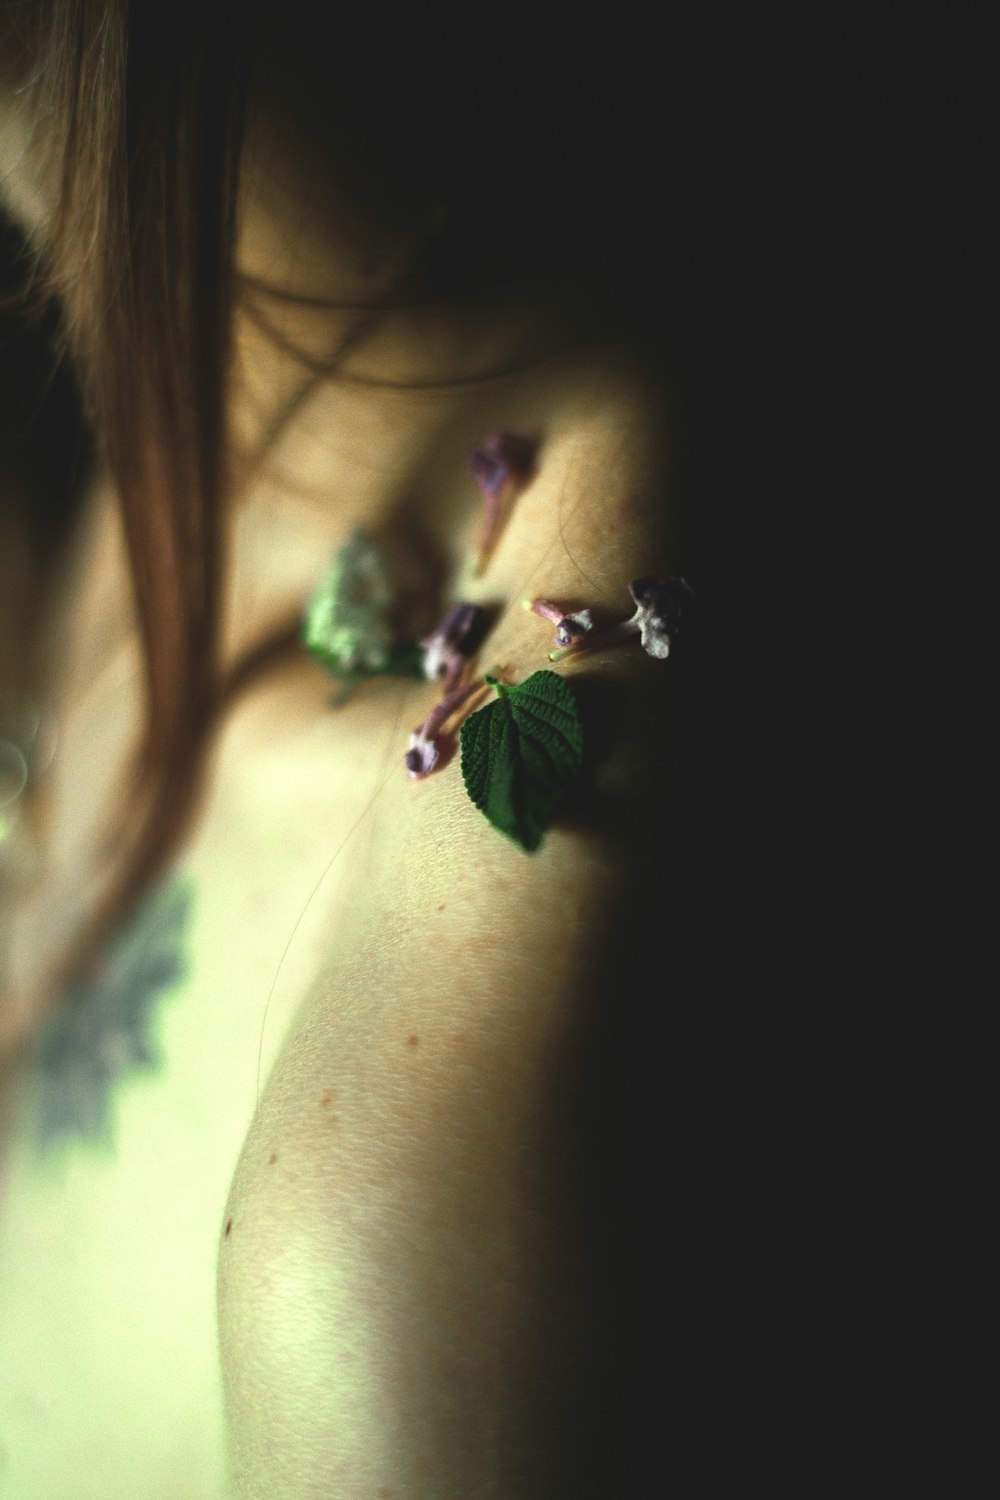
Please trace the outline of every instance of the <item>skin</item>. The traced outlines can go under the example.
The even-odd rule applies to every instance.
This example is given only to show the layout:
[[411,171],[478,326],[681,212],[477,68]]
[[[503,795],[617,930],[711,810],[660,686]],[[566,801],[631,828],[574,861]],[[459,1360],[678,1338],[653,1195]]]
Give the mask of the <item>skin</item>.
[[[673,663],[650,662],[635,645],[559,664],[578,689],[594,760],[564,819],[531,857],[493,831],[464,795],[457,762],[416,786],[401,767],[407,734],[436,701],[434,685],[381,680],[330,714],[328,678],[301,659],[261,685],[224,726],[210,795],[184,864],[204,895],[191,936],[192,980],[178,995],[163,1072],[123,1091],[116,1154],[74,1167],[70,1187],[38,1186],[23,1138],[9,1140],[0,1262],[21,1294],[0,1339],[21,1350],[0,1435],[12,1450],[46,1441],[24,1414],[44,1399],[68,1414],[84,1380],[93,1397],[76,1424],[101,1433],[112,1409],[128,1413],[100,1492],[123,1498],[155,1477],[164,1496],[530,1498],[610,1493],[620,1372],[613,1154],[618,1026],[646,911],[639,873],[651,855]],[[577,296],[521,285],[492,308],[393,312],[340,363],[340,378],[314,381],[247,316],[240,320],[233,427],[247,456],[295,405],[263,463],[248,466],[234,517],[234,573],[226,641],[233,655],[305,595],[332,549],[360,522],[384,543],[410,600],[479,601],[498,613],[478,666],[519,680],[546,663],[552,628],[519,607],[528,594],[629,614],[628,579],[671,571],[668,404],[632,350],[598,336],[566,341],[590,322]],[[395,274],[394,246],[369,229],[336,240],[319,215],[302,214],[283,238],[282,165],[262,146],[251,170],[240,263],[245,273],[305,294],[379,294]],[[474,569],[481,506],[464,458],[491,430],[537,434],[540,471],[516,506],[484,575]],[[62,716],[115,640],[131,649],[119,593],[101,586],[117,554],[112,527],[81,560],[79,590],[66,611],[87,622]],[[85,1311],[125,1351],[116,1362],[75,1351],[54,1395],[48,1363],[23,1353],[53,1317],[81,1327]],[[338,346],[352,326],[346,315],[270,307],[282,336],[317,356]],[[111,744],[123,764],[135,707],[127,690],[80,708],[80,742]],[[69,1495],[80,1447],[32,1459],[38,1495]],[[137,1320],[121,1322],[122,1285],[99,1295],[100,1267],[120,1262]],[[73,1222],[73,1244],[36,1234],[25,1251],[24,1226]],[[445,383],[432,391],[371,388],[370,381]],[[463,384],[461,377],[513,365],[518,374]],[[218,1365],[212,1317],[213,1236],[217,1261]],[[195,1406],[203,1414],[179,1464],[175,1434],[191,1431]]]
[[[355,872],[320,975],[291,1027],[240,1157],[220,1239],[220,1331],[237,1490],[240,1495],[525,1496],[601,1492],[600,1464],[608,1462],[617,1352],[603,1159],[614,1087],[601,1062],[629,976],[631,925],[642,909],[627,876],[642,855],[637,813],[651,814],[657,797],[655,746],[667,710],[665,672],[635,647],[566,663],[594,723],[613,721],[612,745],[574,809],[575,828],[555,828],[532,858],[496,834],[467,802],[455,764],[417,787],[396,773],[339,855]],[[546,467],[521,503],[484,580],[463,575],[450,597],[506,601],[485,653],[518,679],[545,663],[551,631],[516,602],[533,589],[559,599],[617,601],[657,544],[654,488],[661,428],[620,370],[601,360],[586,371],[567,372],[550,397]],[[433,698],[421,687],[400,693],[402,723],[417,723]]]

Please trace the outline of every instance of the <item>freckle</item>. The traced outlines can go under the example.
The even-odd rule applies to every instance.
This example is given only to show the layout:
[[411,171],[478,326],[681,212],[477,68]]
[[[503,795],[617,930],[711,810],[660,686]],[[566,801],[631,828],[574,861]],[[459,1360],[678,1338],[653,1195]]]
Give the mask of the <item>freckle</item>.
[[269,1165],[275,1164],[277,1160],[277,1153],[272,1152],[269,1158]]
[[441,903],[436,910],[439,912],[443,912],[446,908],[446,903]]
[[233,1220],[230,1218],[227,1222],[225,1229],[225,1235],[227,1238],[230,1234],[232,1228]]
[[328,1108],[332,1103],[332,1093],[325,1093],[322,1097],[320,1103],[323,1108]]
[[420,1040],[418,1035],[411,1035],[408,1037],[407,1046],[411,1049],[416,1049],[419,1045]]

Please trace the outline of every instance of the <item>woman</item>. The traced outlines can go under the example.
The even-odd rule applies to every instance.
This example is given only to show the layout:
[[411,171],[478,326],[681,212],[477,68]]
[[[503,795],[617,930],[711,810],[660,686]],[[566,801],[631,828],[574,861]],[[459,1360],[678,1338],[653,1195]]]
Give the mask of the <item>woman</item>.
[[[179,6],[152,17],[112,4],[5,13],[3,127],[6,208],[29,244],[27,300],[52,299],[99,453],[75,520],[32,544],[25,486],[5,504],[11,621],[4,685],[9,718],[36,704],[18,803],[19,864],[5,891],[5,1165],[0,1237],[0,1464],[16,1496],[574,1496],[627,1493],[636,1452],[628,1413],[647,1374],[638,1324],[655,1321],[647,1278],[636,1293],[636,1187],[659,1156],[658,1140],[637,1141],[636,1058],[652,1045],[646,1008],[677,824],[676,690],[684,660],[653,658],[635,638],[601,644],[634,608],[629,582],[682,575],[679,398],[662,356],[663,247],[650,236],[651,169],[663,161],[664,110],[634,76],[619,90],[604,39],[529,36],[503,61],[448,66],[431,39],[353,22],[331,53],[303,8]],[[451,723],[432,774],[407,775],[406,754],[442,689],[421,677],[378,672],[331,710],[331,680],[297,645],[301,609],[336,553],[360,532],[389,588],[399,638],[425,641],[453,603],[477,605],[477,632],[459,643],[454,681],[519,683],[550,666],[553,626],[521,602],[597,621],[583,648],[556,661],[584,726],[584,764],[532,854],[496,829],[466,795]],[[571,109],[584,84],[615,96],[590,130]],[[52,762],[36,747],[59,726]]]

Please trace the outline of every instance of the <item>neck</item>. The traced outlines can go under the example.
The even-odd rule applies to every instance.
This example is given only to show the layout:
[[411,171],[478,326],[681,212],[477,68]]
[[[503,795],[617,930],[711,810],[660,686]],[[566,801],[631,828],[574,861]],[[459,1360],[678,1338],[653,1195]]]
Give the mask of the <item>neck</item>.
[[[489,304],[469,300],[450,307],[423,305],[347,308],[297,294],[267,292],[244,271],[244,291],[237,323],[237,359],[232,411],[240,481],[236,527],[258,561],[255,574],[236,547],[238,618],[232,622],[232,645],[253,618],[252,635],[300,604],[333,550],[360,526],[384,546],[403,597],[412,592],[432,613],[453,595],[474,552],[482,500],[465,471],[466,458],[490,432],[507,429],[541,437],[569,374],[580,361],[585,312],[580,295],[566,291],[545,301],[542,287],[522,284]],[[266,549],[268,569],[258,567]]]

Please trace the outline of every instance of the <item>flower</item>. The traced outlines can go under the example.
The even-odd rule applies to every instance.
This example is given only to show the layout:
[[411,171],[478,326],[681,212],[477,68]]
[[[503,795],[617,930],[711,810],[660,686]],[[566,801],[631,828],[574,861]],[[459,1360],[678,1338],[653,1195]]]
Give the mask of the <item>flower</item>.
[[442,748],[438,736],[445,722],[472,694],[482,689],[483,681],[475,681],[458,687],[447,693],[431,711],[425,720],[411,733],[405,759],[405,765],[411,780],[425,779],[437,766],[442,757]]
[[446,691],[450,690],[460,678],[466,659],[461,649],[482,618],[482,612],[477,605],[459,603],[452,607],[444,619],[431,634],[423,638],[419,643],[425,654],[423,668],[425,677],[431,680],[444,679]]
[[486,439],[482,448],[471,455],[468,464],[469,471],[476,481],[485,500],[497,497],[508,479],[516,483],[523,483],[531,476],[536,448],[535,442],[529,438],[501,431]]
[[661,579],[645,577],[631,581],[628,588],[636,608],[634,615],[617,629],[622,633],[638,630],[643,648],[653,658],[664,659],[669,656],[674,638],[680,633],[683,621],[689,613],[694,599],[693,592],[683,578]]
[[564,614],[559,606],[543,598],[532,600],[522,600],[522,607],[556,624],[555,642],[560,648],[579,647],[593,628],[594,623],[591,611],[586,609],[570,614]]
[[480,538],[478,567],[481,572],[498,536],[505,511],[516,493],[532,476],[537,445],[533,439],[501,431],[486,439],[482,447],[470,456],[468,469],[475,479],[484,501],[484,513]]
[[564,616],[559,622],[556,632],[556,641],[561,646],[582,643],[593,628],[593,616],[589,610],[582,610],[574,614]]
[[411,732],[408,749],[405,756],[405,764],[411,780],[422,779],[433,771],[440,757],[438,746],[434,740],[427,738],[419,729]]
[[[628,587],[636,608],[632,616],[605,632],[594,632],[590,611],[586,610],[560,618],[557,628],[557,649],[549,653],[549,660],[555,662],[582,650],[611,646],[638,633],[644,651],[656,659],[667,659],[673,644],[694,613],[695,599],[693,591],[682,577],[666,579],[643,577],[631,582]],[[559,608],[544,600],[539,600],[526,606],[548,618],[555,619]]]

